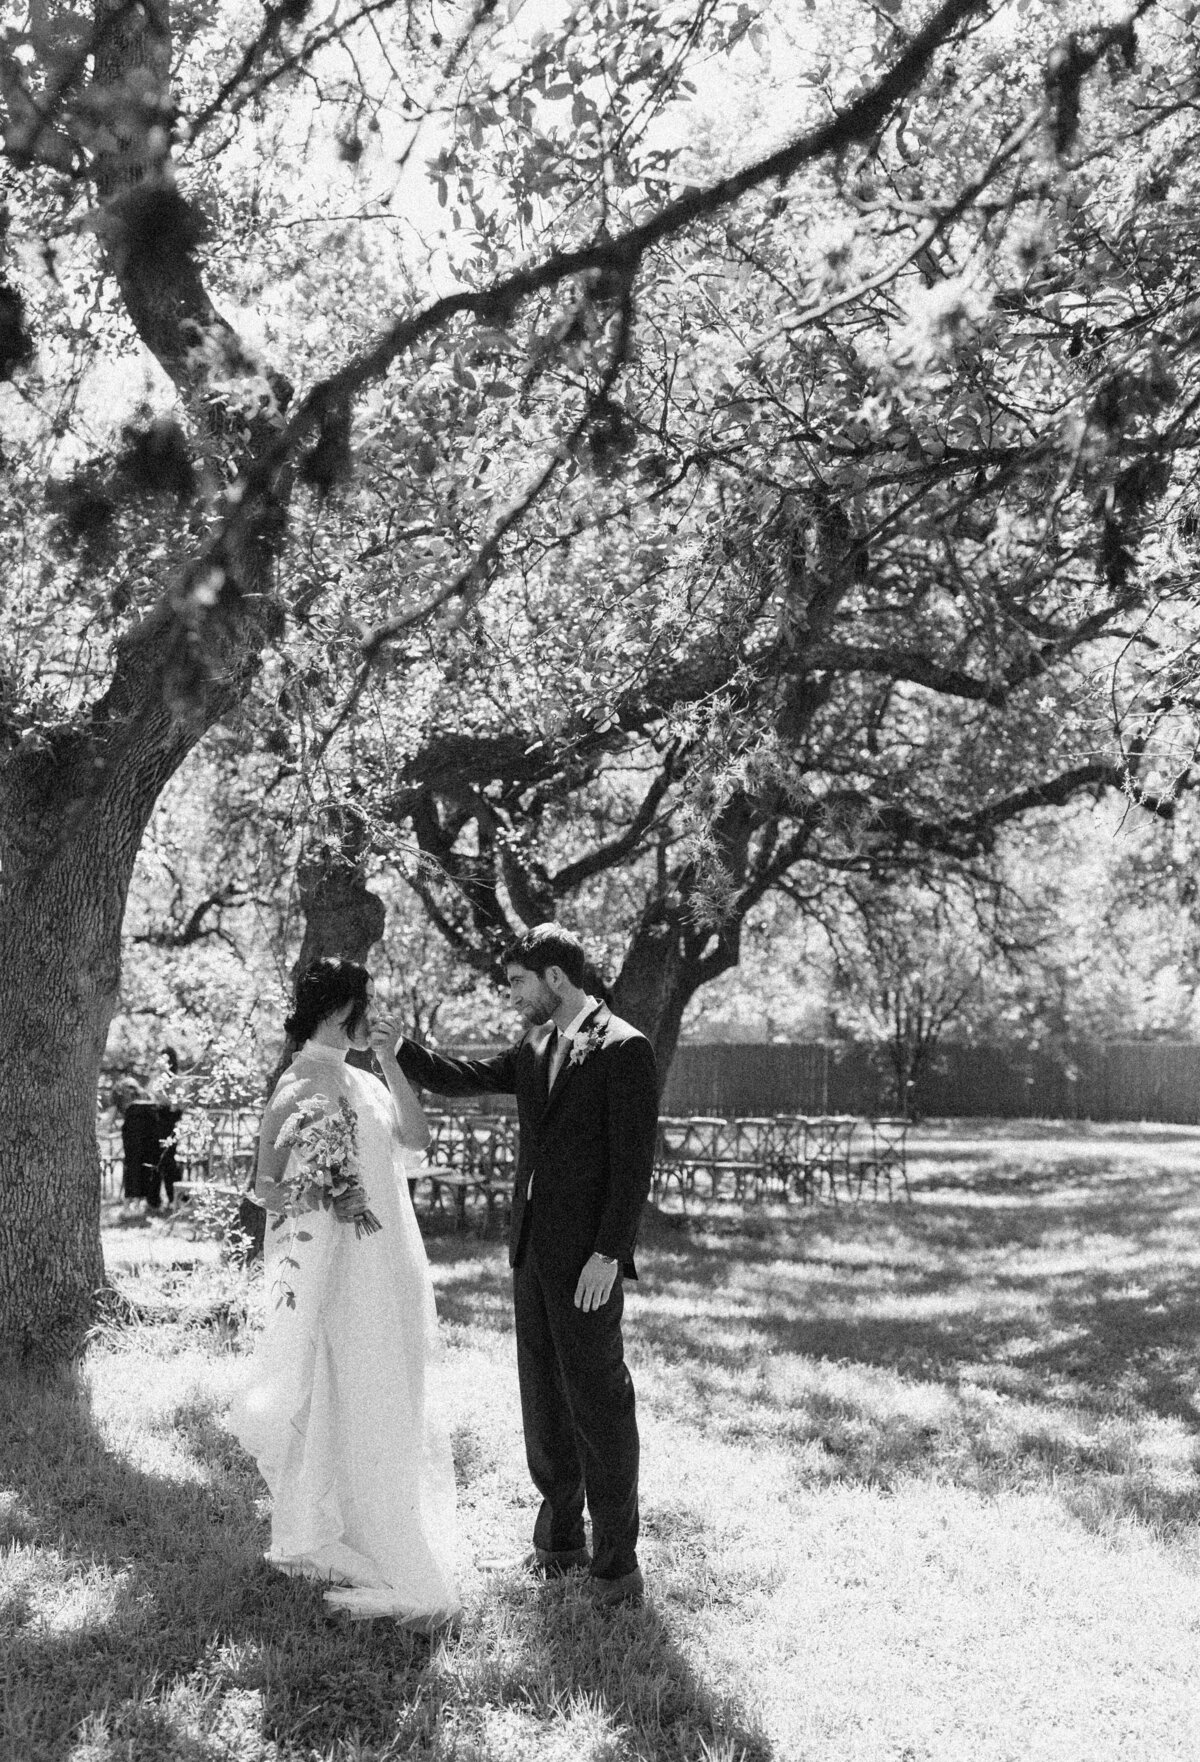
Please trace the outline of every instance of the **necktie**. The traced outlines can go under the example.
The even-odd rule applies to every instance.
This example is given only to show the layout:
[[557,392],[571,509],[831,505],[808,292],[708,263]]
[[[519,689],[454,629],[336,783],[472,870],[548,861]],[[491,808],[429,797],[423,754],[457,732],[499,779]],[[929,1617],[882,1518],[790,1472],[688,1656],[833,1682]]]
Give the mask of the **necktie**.
[[552,1030],[549,1046],[549,1052],[547,1066],[547,1084],[548,1088],[552,1087],[560,1069],[565,1048],[565,1038],[556,1025]]
[[[557,1060],[563,1037],[556,1025],[552,1025],[551,1034],[547,1043],[547,1055],[545,1069],[546,1091],[547,1097],[553,1084],[557,1071]],[[527,1200],[531,1199],[535,1175],[531,1172],[526,1191]]]

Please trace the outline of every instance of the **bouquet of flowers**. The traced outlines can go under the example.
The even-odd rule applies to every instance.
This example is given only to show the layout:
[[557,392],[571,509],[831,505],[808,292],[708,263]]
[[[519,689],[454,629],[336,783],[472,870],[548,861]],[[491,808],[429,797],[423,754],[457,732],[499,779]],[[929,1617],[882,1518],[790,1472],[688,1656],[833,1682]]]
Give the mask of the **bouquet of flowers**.
[[[362,1188],[358,1155],[356,1114],[343,1096],[334,1103],[321,1095],[302,1100],[281,1128],[275,1140],[275,1147],[293,1152],[280,1183],[286,1192],[282,1214],[274,1220],[273,1226],[319,1208],[331,1209],[337,1199]],[[369,1209],[353,1218],[357,1237],[379,1231],[380,1221]]]

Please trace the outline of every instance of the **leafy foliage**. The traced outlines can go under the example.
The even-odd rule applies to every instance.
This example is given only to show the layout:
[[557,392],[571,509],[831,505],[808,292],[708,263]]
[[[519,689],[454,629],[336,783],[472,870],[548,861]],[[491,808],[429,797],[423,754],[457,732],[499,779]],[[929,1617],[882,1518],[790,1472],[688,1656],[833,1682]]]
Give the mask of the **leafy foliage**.
[[[773,888],[803,900],[856,878],[922,876],[988,858],[1002,825],[1090,790],[1124,788],[1157,813],[1192,782],[1196,356],[1195,46],[1188,22],[1149,0],[1118,21],[1088,4],[816,5],[801,18],[767,0],[609,0],[535,20],[531,9],[401,3],[331,11],[283,0],[260,15],[101,1],[95,16],[2,14],[0,128],[9,176],[0,248],[3,630],[0,640],[0,968],[56,930],[32,986],[45,1020],[0,1045],[14,1084],[33,1044],[60,1047],[38,1069],[72,1069],[78,1119],[95,1073],[71,1063],[75,1046],[99,1047],[117,984],[119,924],[137,850],[161,793],[204,737],[252,778],[276,849],[406,875],[452,947],[484,974],[510,926],[550,912],[601,918],[621,1002],[668,1053],[690,995],[737,961],[743,922]],[[190,897],[222,899],[223,876]]]

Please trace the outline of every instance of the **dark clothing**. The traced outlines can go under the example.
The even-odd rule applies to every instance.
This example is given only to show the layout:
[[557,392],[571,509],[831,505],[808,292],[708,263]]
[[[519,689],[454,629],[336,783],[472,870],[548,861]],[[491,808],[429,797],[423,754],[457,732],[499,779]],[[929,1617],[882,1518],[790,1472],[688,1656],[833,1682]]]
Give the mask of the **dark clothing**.
[[[450,1059],[403,1041],[397,1055],[402,1071],[413,1084],[448,1095],[509,1091],[517,1096],[520,1133],[509,1248],[514,1274],[514,1304],[522,1414],[529,1470],[543,1500],[534,1529],[534,1546],[561,1554],[584,1546],[584,1499],[592,1517],[593,1575],[606,1579],[620,1578],[637,1567],[639,1445],[633,1385],[622,1355],[623,1278],[636,1279],[633,1252],[639,1217],[650,1189],[657,1129],[657,1079],[652,1049],[642,1034],[600,1006],[575,1035],[576,1047],[595,1041],[580,1063],[565,1059],[551,1090],[547,1090],[550,1032],[535,1028],[515,1047],[486,1060]],[[618,1260],[621,1266],[607,1303],[586,1314],[573,1303],[579,1275],[593,1251]]]
[[122,1122],[123,1172],[122,1194],[125,1199],[145,1198],[151,1210],[160,1208],[162,1189],[166,1191],[168,1203],[172,1202],[178,1169],[173,1145],[168,1143],[182,1112],[147,1099],[132,1100],[127,1106]]
[[158,1127],[160,1150],[156,1171],[147,1181],[147,1199],[150,1209],[157,1209],[160,1203],[159,1190],[160,1181],[168,1204],[173,1204],[175,1185],[180,1176],[173,1136],[177,1125],[182,1116],[182,1110],[160,1104],[158,1110]]
[[532,1238],[544,1268],[556,1268],[573,1282],[593,1251],[619,1260],[625,1278],[637,1278],[632,1254],[638,1221],[650,1189],[657,1132],[657,1081],[654,1055],[648,1042],[638,1031],[601,1007],[589,1021],[604,1022],[605,1044],[574,1065],[566,1058],[548,1095],[546,1085],[549,1032],[533,1029],[517,1046],[485,1060],[452,1059],[403,1042],[396,1053],[403,1073],[413,1084],[447,1095],[465,1096],[482,1092],[516,1093],[520,1132],[509,1247],[510,1264],[516,1265],[524,1246],[526,1201],[531,1178],[538,1201],[532,1215]]
[[592,1573],[601,1578],[620,1578],[637,1567],[639,1442],[633,1384],[623,1359],[622,1331],[623,1285],[620,1275],[604,1307],[585,1314],[573,1304],[573,1288],[552,1276],[543,1278],[536,1251],[525,1255],[513,1274],[519,1384],[528,1466],[543,1501],[533,1531],[534,1546],[557,1554],[584,1547],[584,1493],[592,1519]]

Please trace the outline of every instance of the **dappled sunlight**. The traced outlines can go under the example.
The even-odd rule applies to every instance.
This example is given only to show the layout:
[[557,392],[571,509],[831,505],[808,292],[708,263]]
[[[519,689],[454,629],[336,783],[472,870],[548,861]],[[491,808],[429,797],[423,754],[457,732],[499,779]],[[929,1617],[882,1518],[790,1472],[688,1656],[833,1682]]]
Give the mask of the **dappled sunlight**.
[[17,1491],[11,1488],[0,1488],[0,1533],[8,1544],[20,1543],[34,1540],[37,1534],[36,1520],[30,1507]]
[[443,1347],[430,1372],[436,1403],[452,1438],[459,1496],[464,1627],[431,1643],[384,1623],[339,1630],[324,1620],[319,1586],[266,1568],[266,1493],[223,1417],[262,1313],[261,1272],[130,1255],[81,1377],[4,1394],[0,1630],[16,1683],[3,1732],[31,1762],[336,1757],[619,1762],[654,1755],[767,1762],[797,1757],[1042,1756],[1049,1762],[1096,1762],[1118,1729],[1137,1733],[1141,1754],[1183,1759],[1200,1605],[1200,1291],[1199,1175],[1142,1162],[1131,1180],[1112,1150],[1055,1138],[1021,1198],[1014,1141],[973,1164],[971,1191],[926,1190],[916,1202],[660,1222],[638,1259],[644,1277],[627,1295],[625,1332],[643,1429],[642,1556],[650,1590],[647,1607],[600,1616],[574,1583],[484,1572],[485,1556],[514,1559],[526,1548],[534,1508],[521,1437],[508,1268],[501,1243],[445,1235],[431,1241]]
[[[137,1377],[136,1362],[106,1351],[90,1366],[91,1402],[86,1384],[65,1402],[48,1391],[30,1414],[27,1449],[6,1452],[6,1479],[21,1489],[27,1521],[39,1531],[38,1580],[31,1587],[20,1547],[8,1550],[0,1591],[8,1612],[6,1644],[14,1671],[29,1688],[23,1756],[62,1756],[67,1732],[77,1733],[74,1756],[206,1755],[226,1731],[234,1751],[247,1719],[289,1722],[296,1693],[290,1681],[296,1635],[308,1636],[301,1648],[326,1646],[320,1613],[320,1587],[270,1574],[260,1556],[265,1540],[261,1491],[221,1419],[228,1360],[217,1360],[214,1386],[205,1389],[186,1364],[172,1387],[157,1375]],[[413,1644],[391,1631],[389,1658],[413,1657]],[[320,1716],[337,1727],[337,1708],[329,1707]],[[149,1442],[139,1449],[136,1436],[143,1425]]]
[[998,1143],[988,1170],[986,1144],[977,1146],[973,1191],[927,1192],[917,1204],[792,1214],[736,1243],[723,1222],[695,1220],[696,1255],[649,1263],[644,1307],[632,1308],[631,1357],[647,1399],[676,1424],[702,1412],[707,1438],[789,1450],[797,1489],[856,1483],[892,1489],[913,1475],[932,1476],[986,1493],[1005,1487],[1049,1487],[1073,1517],[1114,1527],[1132,1518],[1167,1538],[1200,1515],[1195,1339],[1200,1335],[1200,1233],[1188,1228],[1199,1194],[1194,1138],[1173,1148],[1188,1166],[1162,1171],[1145,1143],[1135,1181],[1110,1143],[1080,1147],[1072,1137],[1036,1141],[1041,1165],[1021,1196],[1018,1164],[1025,1144]]
[[538,1762],[619,1762],[628,1754],[625,1730],[600,1708],[592,1706],[585,1697],[574,1697],[562,1710],[556,1708],[548,1716],[517,1707],[483,1705],[472,1713],[460,1713],[443,1733],[443,1742],[453,1755],[474,1739],[477,1754],[484,1754],[498,1762],[525,1762],[525,1758],[536,1758]]
[[[1175,1151],[1187,1167],[1165,1173],[1150,1165],[1132,1182],[1112,1143],[1091,1145],[1082,1160],[1073,1137],[1040,1142],[1045,1188],[1035,1202],[1003,1203],[1008,1194],[928,1192],[917,1204],[792,1214],[723,1255],[716,1252],[720,1235],[705,1222],[694,1225],[699,1253],[690,1262],[672,1255],[661,1292],[644,1317],[648,1355],[711,1367],[749,1350],[886,1363],[904,1374],[953,1380],[987,1370],[1022,1372],[1034,1358],[1048,1399],[1060,1379],[1070,1383],[1081,1399],[1102,1407],[1134,1397],[1153,1412],[1196,1413],[1178,1376],[1178,1341],[1186,1338],[1200,1286],[1200,1231],[1189,1226],[1199,1209],[1194,1135]],[[996,1146],[993,1161],[1006,1166],[1027,1148],[1009,1143]],[[1157,1150],[1142,1142],[1138,1153],[1151,1164]],[[654,1266],[647,1285],[659,1289]]]
[[49,1549],[17,1549],[4,1564],[4,1594],[21,1604],[21,1625],[36,1626],[44,1635],[57,1637],[83,1633],[111,1622],[127,1602],[131,1584],[131,1573],[94,1562],[86,1564]]
[[[784,1581],[731,1629],[712,1614],[705,1638],[756,1679],[764,1715],[784,1755],[899,1755],[902,1732],[914,1755],[1054,1758],[1056,1762],[1086,1762],[1116,1754],[1114,1731],[1137,1731],[1139,1756],[1172,1756],[1194,1721],[1191,1642],[1177,1620],[1176,1597],[1194,1605],[1194,1583],[1134,1540],[1119,1549],[1061,1521],[1061,1507],[1052,1496],[1011,1493],[985,1499],[941,1483],[908,1482],[886,1498],[867,1489],[833,1488],[805,1504],[800,1521],[801,1548],[788,1559]],[[970,1665],[946,1671],[940,1654],[948,1652]],[[847,1685],[871,1685],[869,1694],[847,1693]]]
[[155,1218],[145,1214],[118,1222],[120,1202],[108,1201],[102,1204],[103,1247],[106,1270],[125,1279],[136,1275],[143,1269],[216,1267],[222,1258],[220,1243],[214,1240],[194,1240],[183,1232],[182,1217]]
[[512,1330],[511,1274],[503,1244],[480,1242],[477,1238],[461,1237],[435,1237],[427,1242],[439,1317],[448,1343],[472,1339],[471,1330],[505,1333]]
[[[651,1754],[657,1731],[676,1725],[703,1739],[711,1754],[723,1745],[749,1762],[766,1762],[773,1753],[767,1737],[748,1720],[737,1693],[716,1691],[696,1674],[668,1622],[654,1605],[616,1612],[597,1612],[576,1580],[536,1583],[515,1575],[498,1580],[488,1602],[472,1610],[484,1643],[469,1659],[463,1652],[447,1658],[444,1668],[453,1673],[459,1701],[483,1720],[492,1719],[497,1702],[518,1704],[524,1713],[525,1755],[568,1758],[577,1753],[564,1746],[568,1733],[593,1746],[611,1745],[619,1737],[637,1744],[636,1754]],[[629,1750],[599,1747],[578,1754],[627,1755]]]

